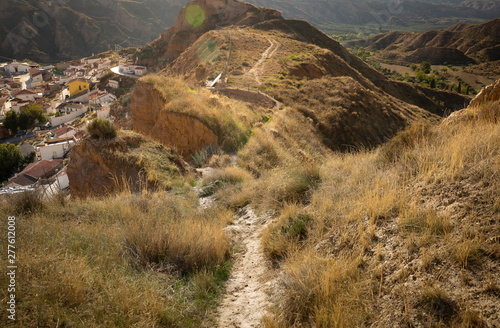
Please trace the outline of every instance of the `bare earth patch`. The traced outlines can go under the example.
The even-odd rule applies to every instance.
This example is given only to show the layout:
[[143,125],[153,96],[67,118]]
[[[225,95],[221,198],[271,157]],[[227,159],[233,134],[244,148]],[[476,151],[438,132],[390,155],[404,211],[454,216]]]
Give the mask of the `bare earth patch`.
[[218,316],[218,327],[233,327],[244,328],[247,327],[259,327],[263,317],[269,304],[268,294],[270,291],[271,280],[270,269],[270,264],[264,256],[261,243],[261,233],[270,221],[270,216],[266,215],[262,216],[257,216],[250,205],[244,208],[239,210],[235,217],[235,221],[233,225],[227,227],[227,232],[235,238],[241,248],[239,254],[237,254],[233,270],[227,283],[226,291],[219,307]]

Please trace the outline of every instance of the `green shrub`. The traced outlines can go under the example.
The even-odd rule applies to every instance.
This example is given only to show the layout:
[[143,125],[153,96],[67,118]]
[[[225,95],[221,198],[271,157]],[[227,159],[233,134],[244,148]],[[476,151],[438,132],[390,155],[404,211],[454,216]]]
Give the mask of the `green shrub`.
[[88,125],[87,130],[88,134],[93,138],[98,139],[111,139],[117,137],[117,132],[115,127],[109,120],[99,119],[101,118],[96,118]]

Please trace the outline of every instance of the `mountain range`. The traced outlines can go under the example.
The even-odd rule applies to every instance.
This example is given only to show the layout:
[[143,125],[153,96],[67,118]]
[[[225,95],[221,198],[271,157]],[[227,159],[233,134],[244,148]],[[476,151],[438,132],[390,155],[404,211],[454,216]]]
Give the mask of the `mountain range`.
[[[13,0],[0,3],[0,55],[8,59],[15,58],[22,59],[26,58],[40,62],[51,62],[82,57],[120,47],[143,46],[155,39],[170,26],[175,25],[175,15],[184,5],[186,1],[139,0],[135,1],[101,0],[58,0],[42,2],[33,0]],[[350,33],[368,35],[393,30],[422,31],[434,28],[444,28],[460,22],[469,23],[480,23],[500,16],[500,0],[479,1],[473,0],[462,1],[458,5],[452,1],[437,0],[429,1],[370,1],[358,0],[354,1],[338,0],[329,1],[305,0],[284,1],[268,0],[248,0],[253,4],[279,10],[285,18],[304,19],[328,33]]]

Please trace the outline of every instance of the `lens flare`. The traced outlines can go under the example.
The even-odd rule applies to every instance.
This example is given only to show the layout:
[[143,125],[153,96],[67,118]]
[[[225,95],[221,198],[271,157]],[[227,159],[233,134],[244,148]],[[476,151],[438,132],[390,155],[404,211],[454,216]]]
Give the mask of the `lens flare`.
[[196,5],[189,5],[191,6],[187,7],[185,16],[188,23],[194,27],[198,27],[202,25],[204,23],[205,19],[205,15],[204,11],[200,6]]

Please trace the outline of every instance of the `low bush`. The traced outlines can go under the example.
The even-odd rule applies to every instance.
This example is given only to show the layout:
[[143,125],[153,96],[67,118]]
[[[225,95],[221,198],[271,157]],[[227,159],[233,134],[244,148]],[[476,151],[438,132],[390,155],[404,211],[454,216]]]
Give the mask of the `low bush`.
[[87,126],[87,131],[89,135],[93,138],[98,139],[111,139],[117,137],[117,131],[115,126],[108,120],[96,118]]

